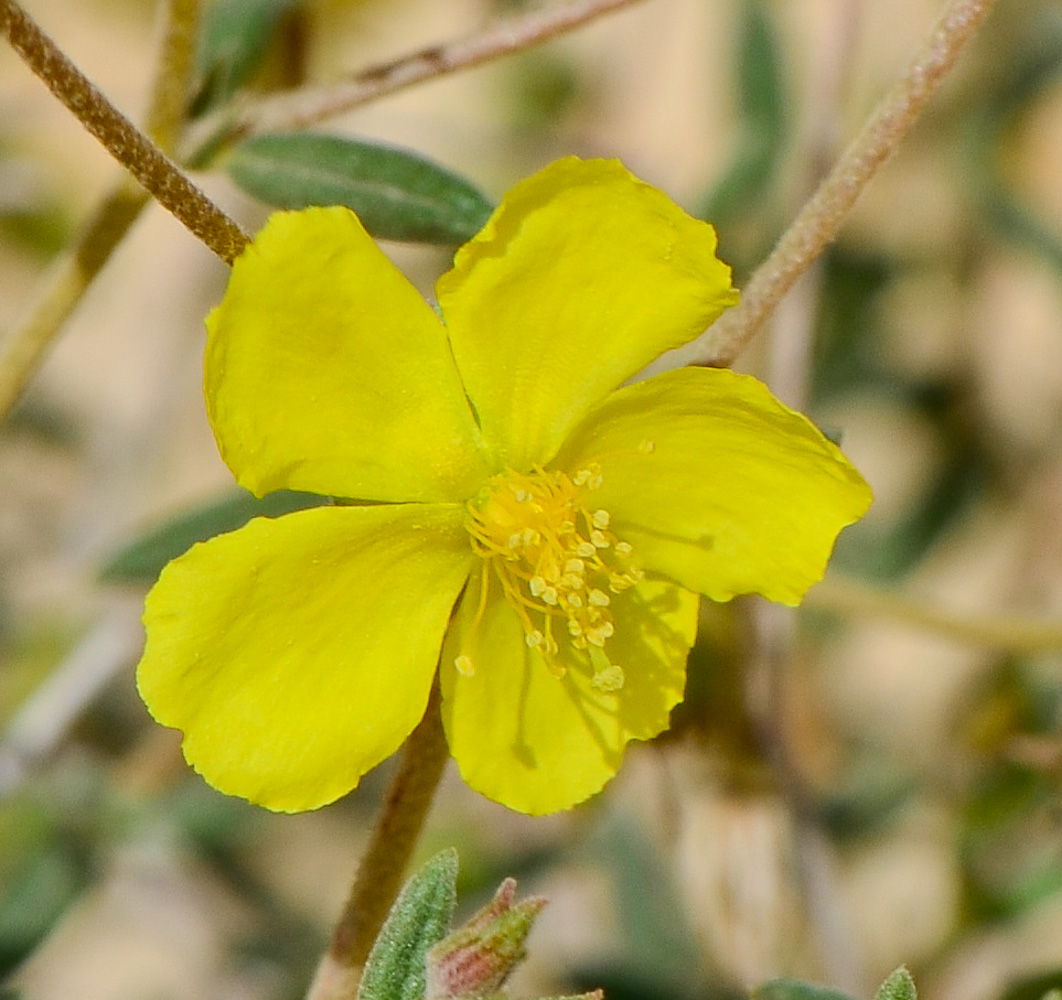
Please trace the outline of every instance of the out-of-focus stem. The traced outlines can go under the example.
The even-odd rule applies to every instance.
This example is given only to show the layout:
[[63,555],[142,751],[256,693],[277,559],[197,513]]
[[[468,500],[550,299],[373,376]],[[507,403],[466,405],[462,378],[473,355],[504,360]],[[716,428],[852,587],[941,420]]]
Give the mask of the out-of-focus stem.
[[835,612],[847,616],[862,616],[892,621],[898,624],[925,630],[960,643],[1019,654],[1029,654],[1062,649],[1062,621],[958,613],[934,607],[926,600],[832,573],[808,592],[803,603],[806,607]]
[[354,1000],[365,961],[401,886],[402,877],[413,851],[449,754],[441,719],[438,687],[433,690],[424,718],[404,746],[398,771],[376,824],[368,847],[362,859],[343,913],[335,926],[330,944],[318,967],[307,1000]]
[[743,291],[741,304],[724,314],[701,338],[693,350],[692,363],[724,367],[731,365],[799,276],[803,274],[834,237],[863,189],[899,144],[964,47],[991,10],[996,0],[953,0],[903,77],[879,106],[857,138],[849,146],[765,262],[755,272]]
[[144,130],[163,151],[172,154],[186,119],[201,6],[200,0],[165,0],[163,11],[162,37],[159,49],[159,56],[149,106],[144,117]]
[[147,192],[130,180],[125,179],[103,200],[78,239],[55,260],[43,279],[38,292],[21,320],[0,342],[0,422],[5,417],[40,364],[62,325],[79,302],[83,294],[148,201]]
[[147,189],[149,193],[224,261],[231,263],[249,241],[248,236],[201,191],[141,132],[98,90],[14,0],[0,0],[0,28],[13,47],[52,92],[131,174]]

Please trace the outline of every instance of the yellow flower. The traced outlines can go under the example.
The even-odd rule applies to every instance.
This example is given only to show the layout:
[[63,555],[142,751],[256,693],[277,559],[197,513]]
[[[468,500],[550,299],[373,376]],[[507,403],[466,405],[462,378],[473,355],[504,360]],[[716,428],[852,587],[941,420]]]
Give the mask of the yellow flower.
[[792,604],[820,577],[838,531],[865,512],[870,490],[836,448],[753,379],[721,370],[685,369],[617,389],[654,357],[695,337],[738,297],[715,253],[715,232],[613,162],[568,158],[519,184],[437,284],[438,315],[379,251],[352,213],[339,207],[275,215],[236,263],[223,304],[209,317],[205,383],[209,415],[222,455],[240,484],[259,496],[282,487],[369,502],[318,507],[250,524],[196,546],[166,568],[146,601],[147,646],[138,673],[139,690],[158,722],[183,729],[185,757],[216,788],[281,811],[314,809],[352,790],[363,774],[396,750],[421,718],[438,668],[446,734],[462,775],[474,789],[517,810],[537,814],[570,807],[598,791],[616,773],[625,744],[660,733],[684,690],[686,657],[695,633],[699,593],[720,601],[747,591]]

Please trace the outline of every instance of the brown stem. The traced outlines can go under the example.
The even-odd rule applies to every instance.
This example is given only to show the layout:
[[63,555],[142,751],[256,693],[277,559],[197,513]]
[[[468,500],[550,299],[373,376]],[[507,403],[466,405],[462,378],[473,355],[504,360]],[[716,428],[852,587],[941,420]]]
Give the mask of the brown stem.
[[757,269],[743,291],[741,304],[723,315],[694,345],[691,363],[725,367],[731,365],[799,276],[804,273],[835,235],[865,186],[897,147],[966,44],[989,13],[996,0],[953,0],[903,77],[876,110],[858,137],[852,142],[777,245],[767,260]]
[[230,264],[250,240],[248,236],[201,191],[93,85],[14,0],[0,0],[0,27],[12,46],[55,95],[133,176],[169,211],[223,260]]
[[308,995],[308,1000],[354,1000],[362,969],[375,939],[400,888],[402,877],[412,853],[449,755],[440,714],[440,697],[437,686],[433,691],[423,720],[403,747],[399,768],[360,865],[344,910],[334,929],[328,950],[321,960]]
[[443,44],[429,47],[391,62],[362,71],[348,79],[322,87],[307,87],[263,100],[247,110],[234,122],[227,135],[231,140],[253,132],[288,130],[303,128],[372,100],[420,82],[484,63],[542,43],[605,14],[630,6],[639,0],[571,0],[501,21],[478,33]]

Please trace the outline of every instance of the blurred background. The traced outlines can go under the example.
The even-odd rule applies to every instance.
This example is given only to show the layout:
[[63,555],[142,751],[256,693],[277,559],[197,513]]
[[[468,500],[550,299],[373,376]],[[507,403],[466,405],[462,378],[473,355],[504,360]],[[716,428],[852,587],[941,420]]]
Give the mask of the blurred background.
[[[572,814],[532,821],[478,798],[451,773],[440,791],[420,853],[458,846],[465,905],[480,904],[506,874],[553,900],[537,925],[514,995],[550,995],[603,986],[610,1000],[708,1000],[733,997],[773,977],[803,977],[864,997],[901,961],[934,1000],[1035,1000],[1062,984],[1062,42],[1062,9],[1055,0],[1003,0],[910,136],[862,199],[835,242],[736,366],[759,375],[836,438],[876,491],[871,514],[842,537],[831,571],[798,613],[749,600],[705,608],[686,701],[656,745],[631,747],[620,775],[604,794]],[[339,908],[387,780],[386,764],[346,800],[312,815],[276,816],[214,793],[184,766],[175,734],[152,724],[132,685],[148,573],[114,568],[115,556],[172,518],[231,496],[231,478],[217,456],[201,398],[202,319],[223,291],[227,268],[161,209],[150,207],[106,266],[0,433],[0,974],[24,1000],[285,1000],[301,996]],[[938,0],[643,0],[531,51],[401,92],[320,124],[320,131],[410,147],[465,177],[495,202],[516,181],[559,155],[613,156],[715,226],[740,286],[922,42],[944,5]],[[0,330],[16,325],[49,265],[120,171],[9,50],[0,51]],[[306,0],[283,7],[245,96],[301,80],[326,81],[528,12],[516,1]],[[135,118],[144,110],[157,38],[155,5],[132,0],[34,0],[31,12],[118,105]],[[215,166],[196,179],[250,231],[269,213]],[[429,294],[452,249],[387,244],[396,261]]]

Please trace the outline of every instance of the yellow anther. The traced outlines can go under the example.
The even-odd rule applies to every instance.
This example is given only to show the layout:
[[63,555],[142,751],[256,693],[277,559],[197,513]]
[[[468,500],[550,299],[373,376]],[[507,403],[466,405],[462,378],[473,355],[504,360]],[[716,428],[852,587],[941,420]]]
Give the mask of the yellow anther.
[[638,450],[641,452],[647,454],[652,453],[655,449],[655,443],[650,440],[646,439],[639,443]]
[[617,691],[623,687],[625,680],[623,669],[613,663],[609,666],[593,675],[591,683],[597,689],[607,693]]
[[471,657],[465,654],[461,654],[455,658],[454,663],[455,667],[460,674],[468,677],[473,676],[475,671]]
[[[612,535],[610,512],[586,503],[586,493],[602,484],[600,465],[593,462],[573,475],[537,468],[521,474],[510,470],[495,476],[468,505],[467,528],[473,550],[483,559],[478,609],[468,634],[473,635],[492,601],[503,597],[519,619],[528,649],[536,651],[551,676],[560,677],[574,664],[590,665],[594,685],[601,690],[614,690],[622,684],[622,671],[612,666],[604,647],[617,628],[611,614],[609,593],[633,586],[641,575],[631,564],[632,547]],[[473,674],[472,659],[463,653],[454,663],[462,674]],[[500,585],[491,596],[491,580]]]

